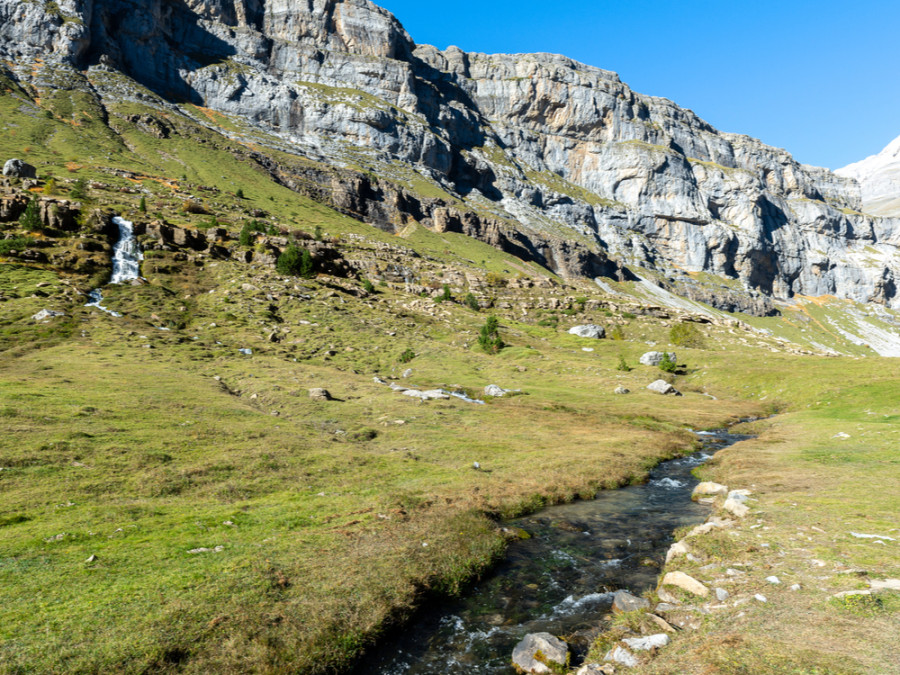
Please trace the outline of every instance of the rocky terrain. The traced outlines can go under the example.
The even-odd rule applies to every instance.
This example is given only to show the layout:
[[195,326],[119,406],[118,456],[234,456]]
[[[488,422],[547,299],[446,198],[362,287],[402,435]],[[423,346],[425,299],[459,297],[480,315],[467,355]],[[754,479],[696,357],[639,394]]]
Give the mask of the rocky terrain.
[[[747,137],[718,132],[693,113],[669,101],[633,92],[617,75],[554,55],[483,55],[416,45],[393,15],[365,0],[295,2],[246,0],[135,3],[107,0],[0,3],[0,52],[8,76],[24,85],[60,87],[108,102],[131,100],[155,110],[144,122],[165,137],[169,116],[183,113],[186,102],[226,115],[219,122],[234,137],[253,144],[261,163],[285,183],[391,232],[414,220],[436,231],[462,232],[565,275],[627,279],[649,276],[677,293],[723,307],[762,315],[776,313],[775,303],[799,296],[831,296],[895,307],[899,227],[896,220],[866,215],[856,181],[795,162],[787,153]],[[284,175],[274,150],[312,160],[301,175]],[[738,283],[726,299],[690,275],[700,272]]]

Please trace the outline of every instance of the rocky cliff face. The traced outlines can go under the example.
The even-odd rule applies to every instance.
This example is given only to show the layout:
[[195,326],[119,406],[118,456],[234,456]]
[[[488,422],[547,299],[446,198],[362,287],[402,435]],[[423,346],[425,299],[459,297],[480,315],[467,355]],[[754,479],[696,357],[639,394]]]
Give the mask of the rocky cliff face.
[[[483,55],[416,45],[393,15],[365,0],[62,0],[52,3],[0,0],[0,54],[24,81],[42,77],[32,66],[38,59],[72,71],[119,70],[169,102],[190,101],[244,119],[291,151],[359,177],[351,180],[316,180],[332,201],[361,218],[390,229],[412,218],[434,229],[455,229],[532,258],[563,274],[639,274],[651,269],[669,288],[716,303],[760,313],[773,312],[771,299],[785,300],[796,294],[836,296],[898,307],[900,221],[865,215],[857,181],[795,162],[789,154],[748,137],[718,132],[695,114],[663,99],[636,94],[614,74],[553,55]],[[722,300],[697,289],[698,272],[736,279],[747,290]],[[138,91],[100,90],[101,97],[142,96]],[[361,178],[362,172],[377,173],[377,181]]]
[[835,171],[837,175],[855,179],[859,183],[864,208],[867,212],[887,216],[900,216],[900,136],[879,153]]

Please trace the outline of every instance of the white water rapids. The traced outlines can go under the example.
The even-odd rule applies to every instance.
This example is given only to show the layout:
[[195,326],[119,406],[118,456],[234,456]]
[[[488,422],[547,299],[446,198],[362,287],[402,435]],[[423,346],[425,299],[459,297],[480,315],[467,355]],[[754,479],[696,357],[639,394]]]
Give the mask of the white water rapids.
[[[113,249],[113,267],[109,284],[116,284],[139,279],[140,263],[144,258],[133,232],[133,223],[115,215],[111,221],[118,227],[119,237]],[[103,299],[101,288],[96,288],[89,293],[90,302],[85,305],[95,307],[113,316],[119,317],[122,315],[101,305]]]

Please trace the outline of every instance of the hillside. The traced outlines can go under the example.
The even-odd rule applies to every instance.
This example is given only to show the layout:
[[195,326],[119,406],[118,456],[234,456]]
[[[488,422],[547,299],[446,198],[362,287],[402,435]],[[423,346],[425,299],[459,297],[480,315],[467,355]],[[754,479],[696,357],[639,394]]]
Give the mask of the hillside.
[[[900,594],[877,584],[900,576],[896,523],[900,402],[894,357],[900,355],[894,281],[897,221],[863,214],[853,182],[800,164],[752,139],[721,134],[670,102],[635,94],[613,74],[548,55],[491,57],[415,45],[394,17],[366,2],[231,2],[0,2],[0,161],[19,157],[37,173],[0,181],[0,673],[331,673],[351,670],[421,605],[444,604],[487,575],[521,534],[506,519],[646,480],[653,465],[697,448],[696,430],[730,426],[757,435],[722,452],[698,473],[752,494],[749,515],[703,537],[687,537],[691,557],[647,559],[653,571],[686,571],[710,587],[728,587],[728,603],[680,597],[667,612],[655,587],[642,592],[677,629],[668,648],[640,658],[634,673],[893,673]],[[114,218],[131,221],[143,258],[135,281],[108,285],[120,232]],[[595,655],[619,639],[648,632],[646,612],[592,625]],[[308,251],[312,270],[279,271],[278,260],[290,248]],[[675,373],[639,363],[651,349],[677,352]],[[493,354],[478,343],[491,316],[506,347]],[[604,327],[605,339],[577,338],[567,330],[586,323]],[[646,388],[662,378],[684,395],[664,397]],[[866,590],[858,601],[835,595]]]

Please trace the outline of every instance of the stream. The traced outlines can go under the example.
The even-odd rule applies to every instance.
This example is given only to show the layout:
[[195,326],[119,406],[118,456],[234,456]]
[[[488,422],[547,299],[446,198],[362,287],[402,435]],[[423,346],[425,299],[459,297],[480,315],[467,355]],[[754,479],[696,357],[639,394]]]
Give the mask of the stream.
[[[133,223],[115,215],[111,221],[118,227],[119,237],[113,249],[112,262],[112,273],[108,284],[116,284],[139,279],[140,263],[144,258],[133,232]],[[96,288],[88,294],[90,301],[84,306],[95,307],[113,316],[121,316],[121,314],[102,306],[103,297],[101,288]]]
[[690,472],[717,451],[749,437],[720,432],[698,432],[702,445],[700,452],[658,464],[645,484],[600,492],[596,499],[554,506],[506,523],[507,527],[524,529],[532,538],[511,543],[504,561],[462,598],[433,601],[417,612],[408,622],[361,659],[354,675],[512,675],[511,656],[515,645],[527,634],[544,631],[566,638],[573,655],[573,665],[580,664],[594,638],[605,630],[614,592],[623,588],[637,595],[654,586],[675,530],[682,526],[700,524],[710,515],[711,507],[691,502],[691,493],[698,482]]

